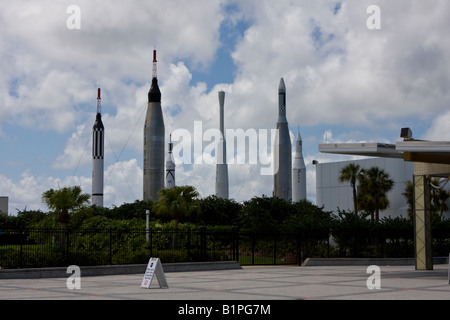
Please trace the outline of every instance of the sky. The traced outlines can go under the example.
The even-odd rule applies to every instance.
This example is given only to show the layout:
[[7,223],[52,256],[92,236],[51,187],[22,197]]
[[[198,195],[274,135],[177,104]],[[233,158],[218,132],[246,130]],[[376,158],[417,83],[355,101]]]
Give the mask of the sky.
[[[89,0],[0,0],[0,196],[9,196],[9,214],[24,210],[48,210],[41,200],[42,193],[49,189],[80,185],[85,193],[91,193],[92,158],[91,153],[92,127],[95,121],[97,88],[102,89],[102,117],[105,128],[105,175],[104,202],[107,208],[142,199],[143,128],[152,72],[152,50],[157,48],[158,70],[167,141],[169,134],[182,130],[194,135],[195,124],[201,123],[202,133],[219,125],[218,91],[225,91],[225,128],[262,131],[276,128],[279,81],[283,78],[286,85],[287,116],[292,142],[300,129],[307,172],[307,193],[309,201],[315,201],[315,171],[312,161],[327,162],[346,160],[350,157],[318,153],[318,143],[379,142],[394,143],[399,140],[401,127],[411,127],[415,139],[450,140],[450,35],[449,31],[450,2],[446,0],[373,0],[311,1],[225,0],[111,1]],[[248,200],[255,196],[273,195],[273,176],[260,174],[262,164],[245,162],[245,154],[228,154],[233,160],[244,159],[229,165],[230,197],[238,201]],[[181,163],[182,154],[177,154],[176,185],[194,185],[203,197],[214,194],[215,166],[206,160],[214,157],[214,153],[194,154],[197,163]],[[203,140],[203,148],[212,142]]]

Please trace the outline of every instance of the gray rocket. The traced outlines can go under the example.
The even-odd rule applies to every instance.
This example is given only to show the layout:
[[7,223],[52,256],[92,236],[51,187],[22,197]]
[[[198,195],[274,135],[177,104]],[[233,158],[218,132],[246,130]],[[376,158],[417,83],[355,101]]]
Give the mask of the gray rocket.
[[291,151],[292,149],[286,114],[286,87],[283,78],[281,78],[278,90],[278,118],[274,149],[274,163],[275,167],[274,178],[274,196],[289,201],[292,199],[292,155]]
[[297,135],[294,159],[292,173],[292,201],[297,202],[302,200],[306,200],[306,168],[302,152],[302,141],[301,136],[299,131]]
[[92,157],[93,161],[92,174],[92,205],[95,205],[99,207],[103,207],[103,198],[104,176],[104,128],[101,117],[101,95],[100,88],[98,88],[97,106],[97,110],[96,119],[93,127],[92,144]]
[[156,49],[153,52],[153,74],[151,87],[148,93],[148,105],[144,128],[144,148],[143,179],[143,200],[158,200],[158,191],[164,188],[164,186],[165,134],[165,129],[161,103],[161,93],[158,84],[156,69]]
[[228,168],[227,164],[226,147],[226,141],[224,132],[224,106],[225,92],[220,90],[218,94],[219,100],[220,128],[221,135],[218,144],[216,160],[217,161],[216,168],[216,183],[215,187],[216,195],[217,196],[224,199],[228,199],[229,197]]

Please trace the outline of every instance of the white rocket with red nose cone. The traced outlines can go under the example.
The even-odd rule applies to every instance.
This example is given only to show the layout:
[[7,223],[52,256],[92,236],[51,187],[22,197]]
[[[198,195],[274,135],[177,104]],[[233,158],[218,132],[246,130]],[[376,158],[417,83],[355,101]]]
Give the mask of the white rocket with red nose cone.
[[96,119],[93,127],[92,154],[93,159],[92,180],[92,204],[99,207],[103,207],[104,168],[104,127],[101,118],[101,97],[100,88],[98,88],[97,106],[97,110]]

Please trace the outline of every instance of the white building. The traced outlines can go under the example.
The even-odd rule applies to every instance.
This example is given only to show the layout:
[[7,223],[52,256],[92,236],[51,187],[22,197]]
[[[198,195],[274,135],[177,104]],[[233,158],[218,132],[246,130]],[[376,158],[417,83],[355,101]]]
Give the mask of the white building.
[[324,206],[324,211],[332,211],[337,213],[337,208],[344,210],[354,210],[353,199],[353,191],[350,182],[339,182],[339,177],[341,169],[351,163],[358,164],[361,168],[368,169],[375,166],[383,170],[390,175],[394,182],[393,189],[387,194],[391,205],[386,210],[380,211],[380,219],[384,217],[395,217],[399,216],[408,217],[408,205],[405,197],[401,194],[405,192],[405,182],[413,179],[414,168],[414,164],[410,162],[406,162],[402,159],[386,158],[369,158],[367,159],[318,164],[316,164],[316,203],[319,207]]
[[3,213],[8,214],[8,206],[9,198],[6,196],[0,196],[0,213]]

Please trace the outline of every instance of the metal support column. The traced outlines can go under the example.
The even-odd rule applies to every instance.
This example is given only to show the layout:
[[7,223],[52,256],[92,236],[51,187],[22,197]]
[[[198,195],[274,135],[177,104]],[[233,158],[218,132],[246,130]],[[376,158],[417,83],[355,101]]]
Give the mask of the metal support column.
[[416,270],[433,270],[432,251],[431,224],[431,209],[430,211],[431,203],[430,178],[425,175],[414,175],[414,221],[415,243],[415,264]]

